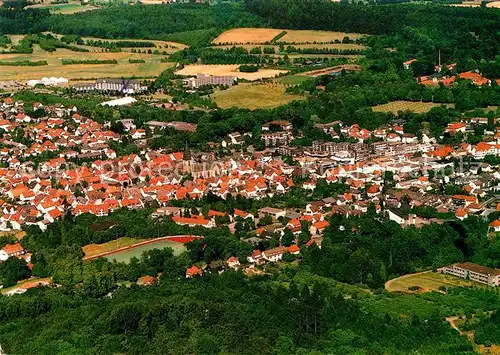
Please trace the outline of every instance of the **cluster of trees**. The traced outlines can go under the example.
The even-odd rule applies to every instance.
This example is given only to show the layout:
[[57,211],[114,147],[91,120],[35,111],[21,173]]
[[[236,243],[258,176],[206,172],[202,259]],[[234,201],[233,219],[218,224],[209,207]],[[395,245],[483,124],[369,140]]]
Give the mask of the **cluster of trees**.
[[0,66],[44,66],[48,65],[47,61],[43,60],[39,61],[32,61],[24,60],[22,61],[0,61]]
[[89,46],[105,48],[116,48],[114,47],[121,48],[153,48],[157,46],[154,43],[149,41],[113,41],[93,40],[88,40],[84,43]]
[[115,64],[119,63],[115,59],[111,60],[100,60],[94,59],[96,60],[88,60],[70,59],[62,59],[61,62],[63,65],[82,64]]
[[392,316],[380,311],[366,311],[363,302],[355,297],[345,297],[337,286],[322,278],[316,279],[308,275],[300,275],[291,270],[288,276],[273,280],[270,276],[248,279],[240,273],[229,272],[216,276],[205,275],[203,279],[188,281],[166,275],[157,286],[121,288],[113,293],[112,297],[92,298],[79,290],[73,291],[66,288],[34,290],[20,296],[0,298],[0,342],[5,352],[34,353],[57,353],[61,352],[80,353],[216,354],[223,353],[246,354],[306,354],[366,352],[373,353],[408,353],[412,352],[450,354],[472,351],[472,347],[438,316],[433,315],[425,319],[415,316],[408,319]]
[[[245,11],[241,4],[222,4],[214,6],[183,5],[169,6],[144,6],[139,3],[133,6],[125,5],[108,7],[94,12],[84,12],[66,17],[62,16],[52,16],[37,24],[43,29],[49,29],[57,33],[72,34],[105,38],[153,38],[162,39],[171,34],[203,30],[215,34],[212,30],[221,30],[233,27],[258,27],[263,24],[260,18]],[[185,37],[194,36],[190,39],[199,39],[200,32],[189,35]],[[168,26],[163,25],[168,22]]]
[[258,64],[262,62],[263,57],[250,54],[249,51],[244,48],[240,47],[233,47],[228,49],[210,48],[206,49],[201,52],[199,56],[203,64]]

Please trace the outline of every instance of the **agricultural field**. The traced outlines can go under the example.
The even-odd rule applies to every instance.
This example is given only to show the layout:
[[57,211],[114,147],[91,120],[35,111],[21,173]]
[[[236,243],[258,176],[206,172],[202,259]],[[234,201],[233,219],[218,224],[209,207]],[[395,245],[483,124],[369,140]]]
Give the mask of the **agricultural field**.
[[[378,105],[371,108],[375,112],[391,112],[395,114],[400,111],[411,111],[417,113],[425,113],[435,107],[439,107],[443,105],[443,104],[428,102],[422,102],[400,101],[394,101],[386,104]],[[443,106],[453,107],[453,105],[448,104]]]
[[500,1],[492,1],[494,2],[490,2],[486,4],[486,7],[493,8],[500,8]]
[[283,31],[279,29],[252,28],[251,28],[236,28],[224,32],[216,38],[211,42],[216,45],[218,44],[237,43],[245,44],[246,43],[264,43],[269,42]]
[[[150,54],[143,54],[126,52],[108,53],[86,52],[76,52],[66,49],[58,49],[54,52],[45,52],[35,45],[33,54],[0,54],[0,61],[47,61],[48,65],[42,66],[25,67],[15,66],[2,66],[0,73],[0,80],[27,80],[53,76],[58,77],[62,76],[68,79],[92,79],[106,77],[135,77],[140,78],[151,77],[155,77],[165,70],[173,66],[175,63],[161,63],[162,56]],[[102,64],[90,65],[84,64],[66,65],[62,65],[61,59],[98,60],[116,60],[118,64]],[[129,59],[142,59],[146,63],[129,63]]]
[[194,76],[198,74],[203,74],[225,76],[234,76],[240,79],[245,79],[251,81],[259,80],[265,78],[272,78],[288,72],[284,70],[268,69],[259,69],[259,71],[254,73],[244,73],[238,71],[240,65],[236,64],[224,65],[201,65],[195,64],[193,65],[187,65],[182,69],[176,72],[177,75]]
[[286,30],[287,34],[278,40],[281,42],[290,43],[301,43],[324,42],[329,42],[338,40],[341,41],[345,37],[349,37],[350,40],[355,40],[367,36],[363,34],[353,33],[338,32],[326,31],[302,30]]
[[81,248],[84,253],[84,259],[87,258],[104,253],[116,250],[120,248],[126,247],[140,242],[142,240],[134,238],[125,237],[100,244],[90,244]]
[[274,108],[288,103],[294,100],[303,99],[303,96],[293,95],[288,94],[285,92],[286,88],[284,85],[276,83],[269,83],[265,84],[240,84],[229,89],[215,92],[211,97],[220,108],[237,107],[250,109],[269,108]]
[[[385,285],[386,290],[390,292],[402,292],[406,293],[417,292],[423,292],[438,291],[441,286],[448,287],[452,287],[463,286],[468,287],[474,284],[470,281],[458,278],[450,275],[446,275],[429,271],[426,272],[401,276],[401,277],[388,281]],[[416,286],[419,288],[414,291],[408,289]]]
[[83,5],[79,2],[75,1],[70,1],[72,2],[58,4],[44,3],[36,4],[27,6],[24,8],[43,8],[48,9],[53,14],[72,14],[85,11],[95,10],[101,8],[97,6]]
[[186,247],[181,243],[175,242],[168,240],[163,240],[143,245],[122,251],[105,256],[105,258],[111,261],[115,260],[118,262],[123,262],[128,263],[134,257],[139,258],[143,252],[154,249],[161,249],[169,247],[173,249],[174,255],[178,255],[185,251]]
[[364,37],[364,34],[324,31],[300,30],[266,29],[261,28],[237,28],[226,31],[213,40],[212,44],[216,45],[239,44],[263,44],[271,41],[284,31],[287,31],[285,35],[277,40],[277,42],[292,43],[304,43],[323,42],[342,41],[345,37],[349,37],[349,39],[354,40]]

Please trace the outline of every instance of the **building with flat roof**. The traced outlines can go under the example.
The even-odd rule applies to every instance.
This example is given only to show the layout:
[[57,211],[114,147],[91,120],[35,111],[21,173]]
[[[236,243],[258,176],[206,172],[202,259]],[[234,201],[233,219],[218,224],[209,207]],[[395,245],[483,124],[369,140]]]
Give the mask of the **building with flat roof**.
[[75,84],[71,87],[77,91],[88,92],[88,91],[111,92],[121,92],[126,94],[130,94],[142,92],[148,89],[147,87],[140,84],[140,82],[136,80],[114,79],[99,79],[92,83],[81,83]]
[[441,270],[446,274],[448,274],[465,279],[468,279],[472,281],[477,282],[491,286],[500,286],[500,269],[495,269],[472,263],[466,262],[452,265],[444,268]]
[[196,89],[203,86],[226,86],[231,87],[237,81],[237,77],[231,76],[213,76],[205,74],[198,74],[197,77],[193,77],[185,79],[183,79],[183,84],[184,88],[189,89]]

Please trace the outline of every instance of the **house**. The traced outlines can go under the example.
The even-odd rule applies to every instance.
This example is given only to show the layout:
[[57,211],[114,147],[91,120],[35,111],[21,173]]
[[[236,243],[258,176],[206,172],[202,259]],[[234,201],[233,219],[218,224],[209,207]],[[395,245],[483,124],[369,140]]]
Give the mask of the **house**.
[[403,62],[403,68],[404,70],[408,70],[411,69],[411,65],[418,60],[416,59],[410,59],[410,60]]
[[468,262],[464,263],[456,264],[442,268],[442,272],[446,274],[450,274],[464,279],[468,279],[472,281],[484,284],[491,286],[500,286],[500,269],[496,269],[485,267],[484,266]]
[[207,228],[211,228],[215,227],[215,223],[213,220],[209,220],[199,217],[201,218],[193,217],[189,218],[185,217],[175,216],[173,218],[172,216],[172,221],[180,225],[186,225],[190,227],[202,226],[203,227]]
[[138,285],[144,286],[148,286],[153,284],[157,281],[156,277],[151,276],[147,275],[146,276],[140,277],[137,282]]
[[203,274],[202,270],[197,267],[197,266],[194,265],[192,266],[186,270],[186,278],[191,278],[195,276],[196,275],[202,276]]
[[237,257],[233,256],[231,256],[227,261],[227,265],[232,268],[236,269],[239,265],[240,267],[240,263]]
[[300,247],[298,245],[294,244],[290,246],[287,249],[288,252],[293,255],[297,255],[300,254]]
[[0,252],[0,261],[4,261],[11,257],[14,257],[19,256],[25,253],[25,250],[20,243],[17,243],[13,244],[8,244],[1,249]]
[[286,247],[281,246],[272,249],[266,250],[262,253],[264,259],[271,262],[276,262],[282,259],[283,255],[287,250]]
[[247,258],[247,259],[250,263],[257,264],[259,265],[264,263],[265,261],[265,260],[261,251],[257,249],[253,251],[252,252]]
[[259,218],[263,218],[264,216],[269,215],[275,219],[277,219],[280,217],[285,217],[286,215],[286,211],[282,209],[279,209],[271,207],[265,207],[258,210],[259,214]]
[[329,223],[328,221],[324,220],[323,221],[319,221],[314,223],[310,226],[309,230],[312,236],[316,235],[317,234],[322,234],[325,228],[328,227]]
[[489,224],[490,229],[494,231],[495,232],[500,232],[500,219],[497,219],[495,220]]

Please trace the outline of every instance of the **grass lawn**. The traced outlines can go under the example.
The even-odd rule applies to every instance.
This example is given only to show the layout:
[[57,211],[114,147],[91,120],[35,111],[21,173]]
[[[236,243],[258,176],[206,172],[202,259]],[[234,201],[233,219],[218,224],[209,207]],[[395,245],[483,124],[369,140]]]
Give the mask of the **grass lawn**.
[[288,103],[294,100],[303,99],[303,96],[285,94],[285,86],[280,84],[240,84],[229,89],[216,92],[211,96],[218,106],[222,108],[236,107],[252,109],[277,107]]
[[119,262],[123,262],[128,263],[134,257],[139,258],[143,252],[154,249],[162,249],[168,247],[172,248],[174,252],[174,255],[178,255],[185,251],[186,247],[182,243],[174,242],[167,240],[162,240],[160,241],[140,246],[130,249],[118,252],[104,257],[110,261],[115,260]]
[[[0,61],[21,61],[25,60],[32,61],[47,61],[48,65],[44,66],[25,67],[13,66],[2,66],[0,73],[0,80],[21,80],[40,79],[43,77],[64,77],[68,79],[93,79],[107,77],[136,77],[140,78],[149,77],[155,77],[168,68],[172,67],[175,63],[162,63],[160,59],[164,56],[149,54],[142,54],[126,52],[110,53],[88,52],[76,52],[65,49],[58,49],[54,52],[45,52],[35,45],[33,54],[0,54]],[[90,65],[84,64],[62,65],[61,59],[98,60],[117,60],[118,64],[106,64]],[[128,59],[143,59],[146,63],[129,63]]]
[[143,240],[128,237],[124,237],[101,244],[91,244],[81,247],[86,257],[90,257],[99,254],[119,249],[120,248],[132,245],[138,243]]
[[411,111],[417,113],[424,113],[430,110],[435,107],[439,107],[442,105],[449,107],[453,107],[453,104],[441,104],[429,102],[422,102],[400,101],[395,101],[372,107],[373,112],[391,112],[395,114],[400,111]]
[[449,275],[445,275],[429,271],[429,272],[407,275],[388,281],[385,286],[389,292],[412,292],[407,288],[414,286],[418,286],[421,288],[418,292],[438,291],[441,286],[449,287],[458,286],[473,286],[472,282]]
[[292,75],[288,76],[285,76],[278,79],[277,81],[282,84],[287,85],[298,85],[304,82],[305,81],[310,80],[310,78],[302,76]]

